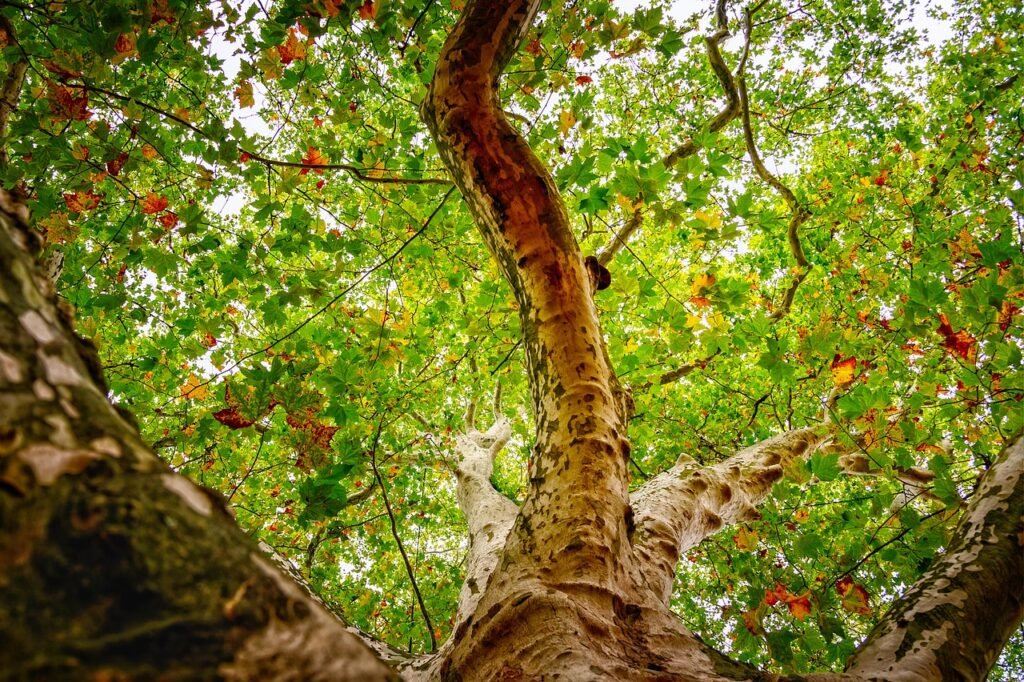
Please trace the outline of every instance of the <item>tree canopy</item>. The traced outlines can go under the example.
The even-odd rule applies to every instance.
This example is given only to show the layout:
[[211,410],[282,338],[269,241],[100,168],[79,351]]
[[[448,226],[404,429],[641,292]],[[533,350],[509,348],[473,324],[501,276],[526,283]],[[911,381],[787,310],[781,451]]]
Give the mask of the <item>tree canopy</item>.
[[[686,456],[705,466],[778,434],[805,427],[829,431],[834,445],[790,464],[759,509],[688,550],[678,567],[669,605],[689,628],[734,658],[777,672],[838,671],[893,601],[933,565],[997,454],[1024,428],[1024,258],[1024,81],[1024,8],[1010,1],[923,3],[896,0],[724,3],[687,11],[661,1],[628,8],[606,0],[549,0],[526,30],[500,81],[499,104],[553,178],[596,285],[593,294],[610,362],[631,408],[628,420],[630,487],[636,489]],[[242,527],[289,560],[318,595],[360,629],[411,654],[433,651],[451,634],[466,567],[467,527],[456,503],[456,455],[462,435],[507,418],[509,433],[489,482],[517,504],[528,495],[538,411],[519,314],[523,302],[504,279],[517,266],[493,257],[421,117],[442,47],[464,6],[459,0],[328,0],[198,4],[175,0],[78,0],[61,3],[3,3],[0,19],[4,88],[0,111],[3,185],[25,192],[59,295],[75,309],[77,331],[96,345],[114,402],[134,414],[144,438],[172,468],[225,495]],[[997,680],[1024,675],[1024,642],[1017,635],[991,676]]]

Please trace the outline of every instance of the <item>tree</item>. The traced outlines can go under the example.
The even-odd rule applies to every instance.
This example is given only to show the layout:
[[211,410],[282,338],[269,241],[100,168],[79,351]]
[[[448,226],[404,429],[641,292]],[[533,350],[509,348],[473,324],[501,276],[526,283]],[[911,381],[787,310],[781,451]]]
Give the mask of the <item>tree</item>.
[[[860,1],[820,8],[771,2],[716,7],[679,25],[660,4],[627,14],[605,2],[340,2],[333,0],[212,8],[172,2],[7,5],[1,10],[6,74],[0,119],[5,187],[0,208],[0,599],[0,661],[13,678],[386,679],[398,672],[407,679],[884,679],[984,679],[1024,618],[1024,439],[1020,438],[1022,258],[1019,7],[956,7],[941,18],[953,33],[941,46],[925,42],[911,23],[913,8]],[[1015,641],[995,675],[1013,675],[1021,644]],[[243,118],[257,107],[261,128]]]

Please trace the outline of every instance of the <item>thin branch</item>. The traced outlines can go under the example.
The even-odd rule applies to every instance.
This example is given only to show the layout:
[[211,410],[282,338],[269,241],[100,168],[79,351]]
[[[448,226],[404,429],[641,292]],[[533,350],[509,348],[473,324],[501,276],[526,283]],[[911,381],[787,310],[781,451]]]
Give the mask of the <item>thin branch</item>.
[[[812,266],[806,258],[799,237],[799,229],[811,216],[810,211],[800,203],[792,191],[767,169],[757,149],[751,122],[750,110],[745,75],[738,77],[738,90],[745,143],[748,154],[758,176],[782,195],[791,214],[787,235],[789,247],[798,269],[794,274],[794,279],[784,296],[782,303],[771,316],[776,322],[788,314],[797,290],[807,276]],[[749,43],[751,20],[751,14],[747,12],[744,19],[744,29]]]
[[209,379],[195,386],[175,398],[186,397],[199,388],[210,384],[217,378],[229,372],[251,358],[261,355],[265,353],[297,333],[308,324],[328,310],[336,303],[353,290],[373,273],[394,261],[404,250],[407,246],[424,232],[456,189],[451,187],[431,214],[424,222],[422,226],[399,246],[397,250],[386,258],[376,264],[364,273],[344,290],[335,296],[310,316],[287,332],[262,348],[246,354],[225,368],[212,375]]
[[380,486],[381,494],[390,522],[390,529],[403,560],[405,568],[427,629],[431,643],[431,653],[437,652],[437,640],[431,620],[427,611],[412,567],[405,549],[398,532],[397,523],[384,483],[377,466],[376,453],[383,424],[383,415],[378,424],[372,448],[371,463],[375,479]]
[[[240,153],[246,155],[251,159],[266,166],[298,168],[308,170],[341,170],[347,172],[359,181],[378,184],[433,185],[451,186],[453,182],[444,178],[411,178],[387,176],[375,177],[367,174],[366,169],[348,164],[338,163],[312,164],[301,162],[282,161],[268,158],[252,150],[246,149],[236,143]],[[180,116],[144,101],[87,83],[80,85],[68,83],[68,87],[75,87],[105,95],[121,101],[133,103],[165,118],[172,120],[196,133],[206,140],[215,141],[211,134]]]

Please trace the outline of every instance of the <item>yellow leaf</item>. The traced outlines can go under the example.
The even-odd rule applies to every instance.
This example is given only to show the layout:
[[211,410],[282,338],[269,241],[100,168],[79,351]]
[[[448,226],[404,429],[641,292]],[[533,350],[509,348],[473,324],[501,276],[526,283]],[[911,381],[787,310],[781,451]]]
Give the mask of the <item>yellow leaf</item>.
[[691,285],[691,290],[693,295],[697,295],[714,284],[716,280],[714,276],[706,273],[702,273],[695,278]]
[[857,362],[855,357],[843,359],[838,353],[834,358],[831,364],[831,373],[834,383],[838,386],[844,386],[852,382],[855,376]]
[[722,226],[722,222],[720,214],[706,212],[702,210],[697,210],[694,216],[708,227],[716,230]]
[[255,103],[254,98],[253,87],[251,81],[245,80],[240,83],[234,90],[234,94],[241,107],[246,108],[254,106]]
[[756,549],[759,540],[759,536],[757,532],[744,528],[740,528],[736,534],[732,538],[737,548],[741,550],[750,551]]
[[559,118],[559,126],[562,136],[566,136],[571,128],[577,123],[577,119],[573,111],[571,110],[566,110],[560,113]]
[[206,398],[209,394],[206,382],[203,381],[192,372],[186,382],[181,388],[181,397],[190,400],[201,400]]

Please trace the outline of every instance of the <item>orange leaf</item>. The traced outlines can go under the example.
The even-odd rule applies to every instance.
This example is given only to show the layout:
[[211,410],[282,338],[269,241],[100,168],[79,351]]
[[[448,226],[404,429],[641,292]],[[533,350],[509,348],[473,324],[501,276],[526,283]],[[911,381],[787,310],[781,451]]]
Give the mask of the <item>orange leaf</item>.
[[831,364],[831,373],[834,383],[838,386],[842,387],[852,382],[855,377],[857,361],[855,357],[842,359],[840,354],[836,354]]
[[792,616],[801,621],[805,619],[812,611],[812,606],[809,597],[809,592],[806,592],[802,595],[786,600],[786,603]]
[[94,193],[90,190],[83,190],[73,193],[64,193],[63,197],[67,206],[70,211],[78,213],[94,209],[98,206],[104,195]]
[[148,160],[152,160],[158,157],[159,155],[158,151],[150,144],[145,144],[142,148],[142,154],[144,158]]
[[732,538],[738,549],[749,551],[756,549],[759,540],[759,536],[756,531],[747,530],[746,528],[740,528],[738,532]]
[[146,197],[141,201],[143,214],[156,214],[166,209],[168,205],[168,199],[164,196],[159,196],[152,192],[149,192]]
[[373,0],[367,0],[359,7],[359,15],[361,19],[369,21],[375,18],[377,13],[377,10]]
[[[321,154],[319,150],[314,147],[308,147],[308,151],[301,161],[304,164],[308,166],[322,166],[327,164],[327,158]],[[300,175],[308,174],[311,169],[309,168],[304,168],[300,171]],[[323,170],[318,168],[313,168],[314,172],[320,175],[323,175]]]
[[173,229],[178,223],[179,219],[176,213],[172,212],[167,212],[158,217],[158,222],[167,230]]
[[191,400],[200,400],[206,398],[209,392],[206,386],[206,382],[204,382],[194,374],[190,374],[186,382],[181,388],[181,397]]
[[689,299],[689,302],[700,308],[706,308],[711,306],[711,302],[708,298],[701,296],[694,296]]
[[215,419],[229,428],[235,430],[247,427],[253,425],[256,420],[243,417],[237,407],[230,407],[214,413],[213,416]]
[[295,29],[289,29],[288,37],[283,45],[277,47],[278,54],[281,62],[286,65],[297,59],[305,59],[307,48],[305,44],[299,40]]
[[968,331],[964,330],[954,331],[946,315],[939,313],[940,325],[937,330],[943,337],[943,345],[950,354],[958,356],[969,362],[973,363],[976,358],[976,340]]
[[168,0],[154,0],[151,6],[151,20],[154,25],[162,21],[169,25],[174,25],[176,18],[173,12],[168,6]]
[[212,348],[217,345],[217,339],[212,333],[206,332],[201,340],[202,345],[207,348]]
[[71,88],[51,83],[48,86],[48,99],[51,113],[55,120],[87,120],[92,116],[92,112],[88,110],[88,97],[85,90],[80,90],[77,95]]

